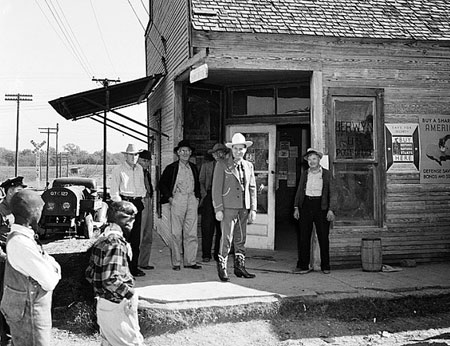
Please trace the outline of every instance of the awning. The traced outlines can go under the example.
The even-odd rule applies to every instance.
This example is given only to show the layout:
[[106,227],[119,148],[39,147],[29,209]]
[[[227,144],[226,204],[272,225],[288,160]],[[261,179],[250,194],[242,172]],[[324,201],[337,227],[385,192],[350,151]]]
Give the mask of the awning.
[[[91,90],[63,97],[50,101],[50,104],[60,115],[69,120],[75,120],[78,118],[99,113],[105,111],[109,111],[120,108],[140,103],[145,100],[154,89],[164,75],[160,74],[149,76],[131,81]],[[107,105],[107,98],[109,101]]]

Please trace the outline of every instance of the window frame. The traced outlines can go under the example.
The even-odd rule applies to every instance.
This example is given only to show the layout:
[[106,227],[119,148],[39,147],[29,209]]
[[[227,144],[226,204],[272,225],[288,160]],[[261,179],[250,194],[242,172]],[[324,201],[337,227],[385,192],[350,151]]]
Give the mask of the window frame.
[[[299,82],[287,83],[271,83],[267,84],[245,85],[229,87],[227,90],[227,108],[226,117],[229,119],[248,119],[264,117],[270,117],[274,116],[278,118],[283,117],[292,117],[299,116],[307,114],[309,116],[311,109],[311,98],[309,94],[310,103],[308,111],[304,111],[297,113],[278,113],[278,99],[279,89],[287,88],[291,87],[306,88],[308,89],[310,95],[310,86],[309,82]],[[232,114],[233,106],[233,92],[243,90],[260,90],[262,89],[273,89],[274,101],[274,107],[275,111],[274,114],[264,114],[242,115],[236,115]]]
[[[328,147],[329,151],[330,168],[334,178],[341,171],[339,166],[343,167],[342,171],[348,170],[345,165],[351,166],[353,171],[358,166],[362,172],[368,171],[367,167],[373,167],[373,220],[368,220],[358,219],[354,221],[347,219],[345,220],[339,219],[339,213],[336,214],[335,227],[356,226],[383,227],[384,221],[385,185],[384,130],[384,89],[374,88],[338,88],[332,87],[327,89],[327,122],[329,143]],[[334,104],[334,100],[353,100],[368,99],[374,102],[375,109],[373,119],[373,139],[374,151],[373,158],[362,158],[348,159],[336,157],[336,120]]]

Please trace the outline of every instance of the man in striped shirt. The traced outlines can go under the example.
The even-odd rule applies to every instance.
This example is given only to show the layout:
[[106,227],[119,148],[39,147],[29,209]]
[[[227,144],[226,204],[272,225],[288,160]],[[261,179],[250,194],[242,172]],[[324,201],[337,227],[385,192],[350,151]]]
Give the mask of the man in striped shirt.
[[93,245],[88,268],[86,270],[86,279],[92,284],[97,301],[97,320],[100,327],[100,332],[103,339],[112,345],[143,345],[143,339],[139,328],[137,311],[138,297],[134,290],[134,279],[129,269],[128,260],[133,256],[130,246],[124,238],[131,232],[137,211],[135,206],[128,201],[112,202],[108,210],[108,225],[102,235]]

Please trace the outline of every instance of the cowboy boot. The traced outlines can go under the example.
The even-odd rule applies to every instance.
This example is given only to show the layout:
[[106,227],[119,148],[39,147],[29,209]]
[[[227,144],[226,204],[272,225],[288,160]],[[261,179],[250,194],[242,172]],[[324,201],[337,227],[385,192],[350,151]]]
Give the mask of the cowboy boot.
[[220,255],[218,255],[217,267],[219,279],[224,282],[226,282],[230,281],[230,280],[227,273],[227,262],[228,258]]
[[245,256],[242,254],[235,254],[234,263],[234,274],[238,277],[250,278],[254,278],[257,276],[254,274],[252,274],[247,271],[245,267]]

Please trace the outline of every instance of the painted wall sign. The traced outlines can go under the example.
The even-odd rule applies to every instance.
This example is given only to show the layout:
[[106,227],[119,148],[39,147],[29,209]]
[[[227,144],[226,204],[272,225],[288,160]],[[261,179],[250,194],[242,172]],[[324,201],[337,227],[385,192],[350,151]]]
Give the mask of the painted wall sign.
[[420,154],[419,147],[419,143],[418,124],[386,124],[386,150],[387,172],[418,172],[419,168],[419,158]]
[[420,177],[420,183],[445,183],[450,184],[450,117],[428,116],[421,116],[419,119],[419,124],[421,143]]

